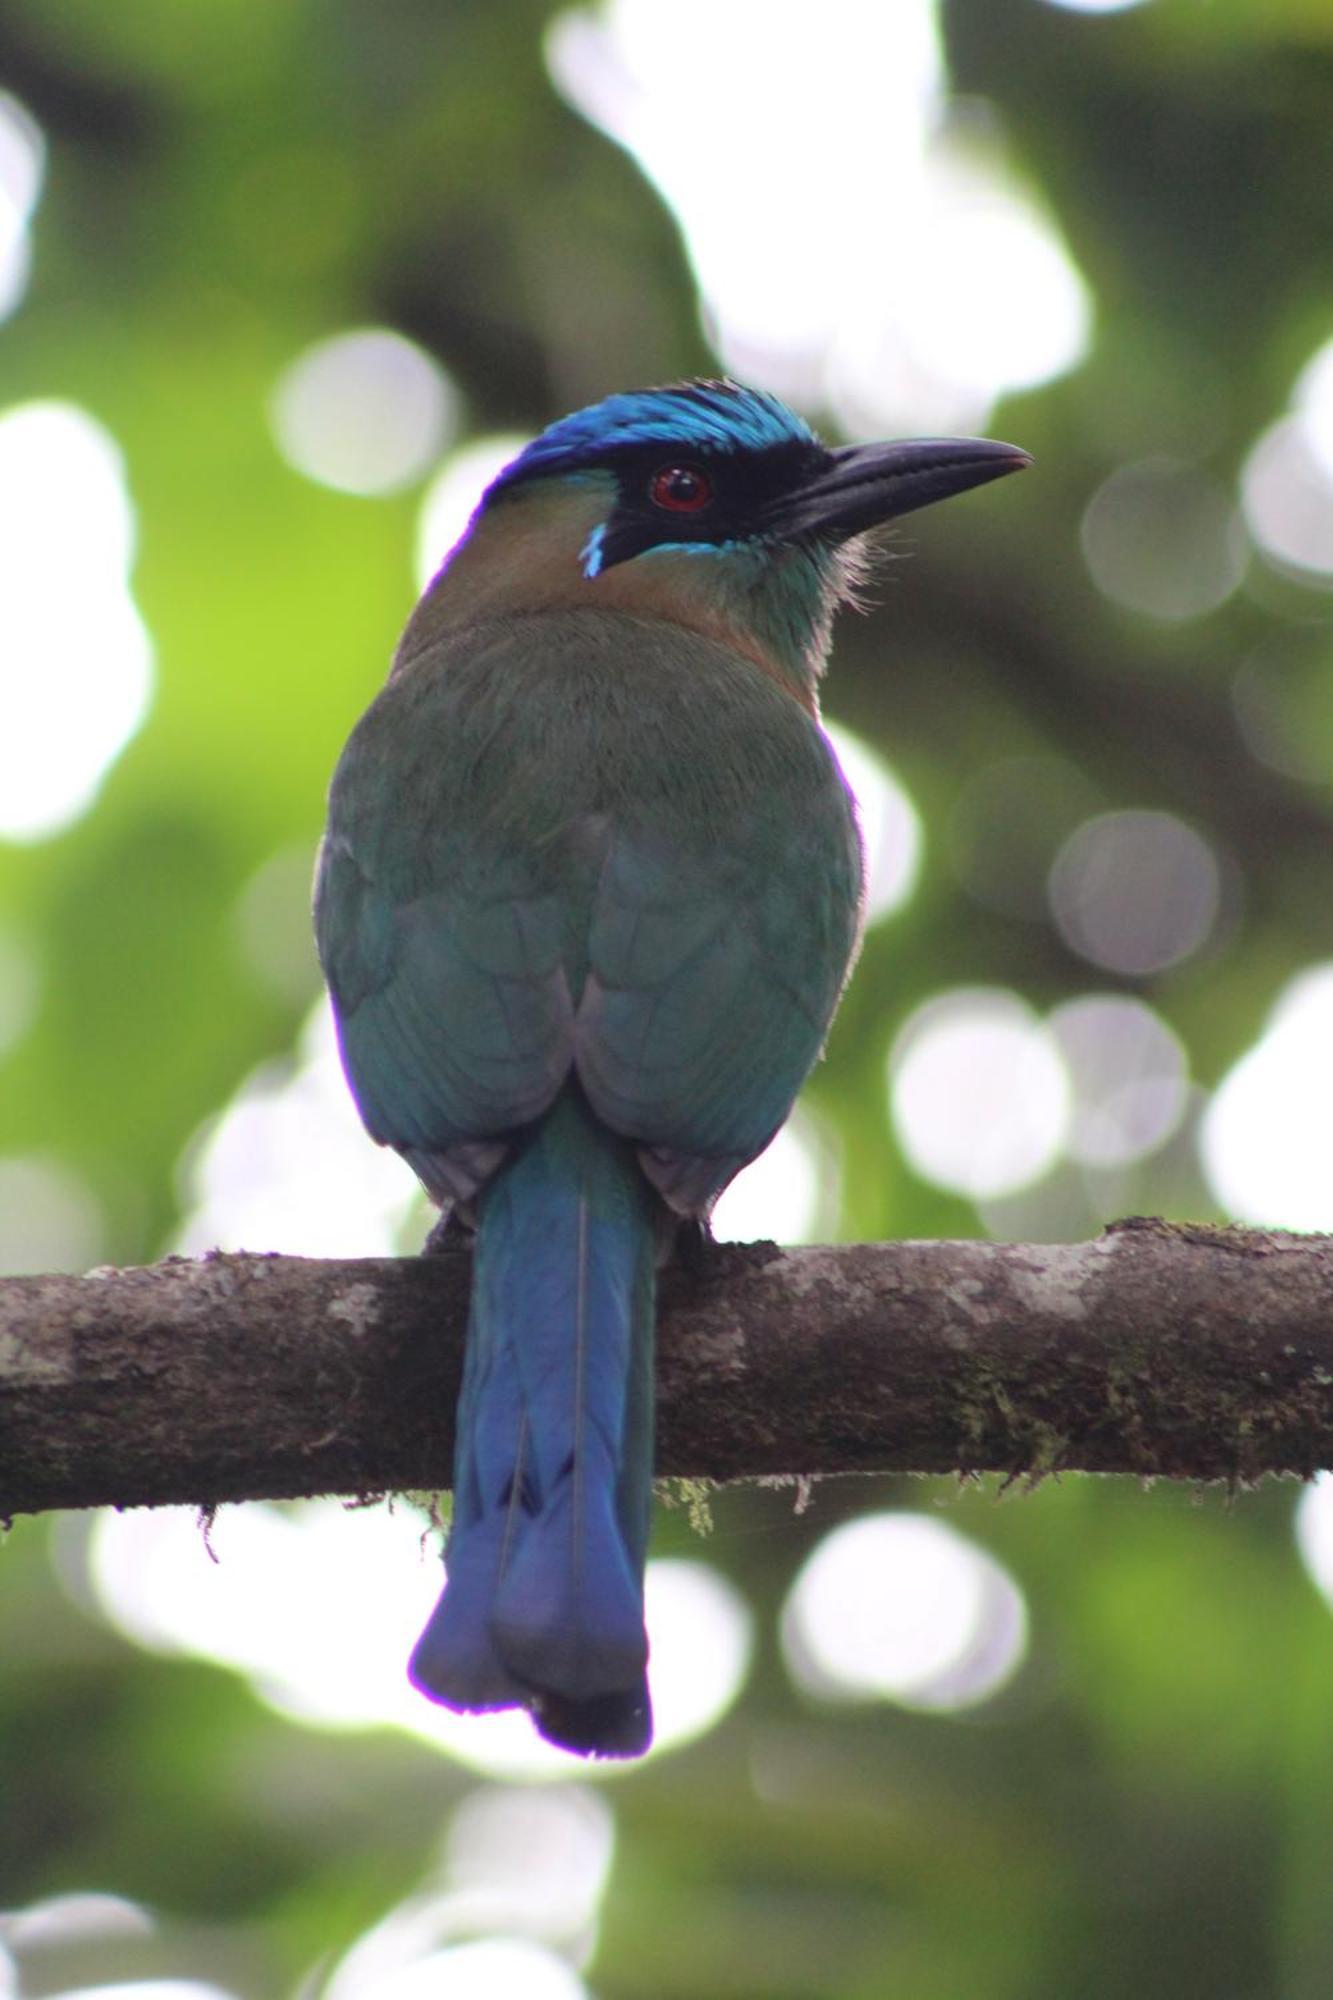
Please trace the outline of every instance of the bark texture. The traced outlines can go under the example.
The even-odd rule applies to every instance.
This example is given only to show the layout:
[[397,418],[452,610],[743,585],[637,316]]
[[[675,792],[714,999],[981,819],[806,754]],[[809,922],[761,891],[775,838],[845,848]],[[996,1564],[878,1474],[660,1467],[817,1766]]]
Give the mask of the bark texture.
[[[1134,1220],[1089,1243],[1047,1246],[929,1241],[781,1251],[771,1245],[706,1247],[688,1269],[664,1274],[659,1344],[659,1472],[716,1478],[871,1471],[1046,1473],[1063,1469],[1235,1481],[1333,1466],[1333,1239]],[[168,1260],[154,1267],[0,1281],[0,1514],[110,1503],[124,1506],[444,1488],[449,1477],[469,1271],[468,1253],[451,1247],[427,1258],[334,1262],[244,1254]]]

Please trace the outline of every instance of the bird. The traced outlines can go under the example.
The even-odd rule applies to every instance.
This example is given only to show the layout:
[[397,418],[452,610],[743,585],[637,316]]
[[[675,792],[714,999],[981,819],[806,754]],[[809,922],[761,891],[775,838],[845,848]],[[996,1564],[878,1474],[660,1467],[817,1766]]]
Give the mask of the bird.
[[868,530],[1029,464],[1027,453],[991,439],[931,438],[831,447],[773,393],[707,378],[614,395],[551,423],[498,474],[410,617],[383,689],[355,727],[334,772],[315,888],[315,928],[347,1079],[368,1134],[406,1159],[435,1203],[475,1233],[443,1592],[408,1666],[421,1693],[462,1713],[522,1708],[547,1740],[584,1757],[634,1758],[653,1740],[642,1585],[652,1504],[654,1298],[658,1270],[682,1240],[700,1239],[720,1192],[774,1137],[822,1049],[860,942],[864,869],[855,805],[819,720],[818,692],[836,611],[857,589]]

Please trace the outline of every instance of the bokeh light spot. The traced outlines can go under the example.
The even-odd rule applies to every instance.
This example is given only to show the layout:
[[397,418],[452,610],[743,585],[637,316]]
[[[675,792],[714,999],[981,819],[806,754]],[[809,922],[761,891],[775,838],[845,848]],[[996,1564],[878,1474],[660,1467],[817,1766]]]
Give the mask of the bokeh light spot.
[[1167,458],[1152,458],[1114,471],[1098,488],[1084,514],[1081,531],[1084,554],[1094,582],[1111,601],[1166,623],[1196,618],[1220,606],[1243,580],[1249,547],[1240,519],[1223,490],[1195,467]]
[[313,480],[350,494],[373,495],[391,492],[422,476],[440,454],[456,421],[456,394],[441,366],[417,344],[386,328],[365,328],[338,334],[309,348],[288,367],[276,385],[269,411],[279,449],[295,468]]
[[31,258],[30,221],[40,193],[45,163],[45,143],[40,127],[23,105],[9,93],[0,90],[0,320],[13,312],[21,301],[27,286]]
[[1073,1086],[1073,1108],[1066,1148],[1075,1160],[1092,1167],[1123,1166],[1143,1157],[1165,1142],[1180,1125],[1189,1101],[1187,1056],[1181,1041],[1160,1017],[1142,1001],[1119,995],[1092,995],[1063,1004],[1052,1013],[1048,1024],[1064,1059]]
[[485,489],[523,448],[527,440],[520,434],[491,434],[472,441],[451,454],[424,491],[417,517],[415,572],[418,587],[424,589],[439,571],[446,557],[461,538]]
[[576,1938],[594,1919],[608,1881],[615,1845],[615,1822],[605,1799],[584,1786],[541,1788],[490,1785],[468,1795],[454,1812],[446,1842],[446,1879],[457,1902],[471,1908],[473,1929],[520,1930],[549,1939]]
[[1281,417],[1262,434],[1247,457],[1241,476],[1242,504],[1249,529],[1263,552],[1279,563],[1307,574],[1310,580],[1319,581],[1333,573],[1333,469],[1313,437],[1306,419],[1300,414]]
[[794,1583],[782,1616],[783,1651],[793,1679],[808,1692],[831,1700],[885,1698],[917,1710],[952,1711],[975,1705],[995,1693],[1014,1672],[1026,1649],[1027,1621],[1023,1597],[1009,1575],[988,1553],[944,1523],[923,1515],[905,1512],[870,1515],[835,1529],[813,1551]]
[[739,1590],[715,1566],[696,1559],[662,1558],[649,1563],[646,1582],[647,1627],[649,1632],[656,1749],[691,1741],[713,1727],[734,1703],[748,1674],[753,1644],[753,1619]]
[[1333,1061],[1333,962],[1306,969],[1288,985],[1273,1009],[1261,1037],[1221,1080],[1203,1120],[1200,1149],[1205,1173],[1217,1200],[1237,1219],[1260,1225],[1315,1231],[1333,1230]]
[[1333,1608],[1333,1474],[1322,1470],[1302,1494],[1296,1508],[1293,1523],[1298,1550],[1308,1575]]
[[903,786],[883,759],[848,728],[824,720],[824,732],[832,746],[839,765],[856,800],[865,853],[867,878],[866,921],[871,925],[907,903],[918,881],[922,855],[922,830],[919,814]]
[[1296,570],[1307,581],[1322,585],[1333,571],[1333,343],[1332,339],[1319,348],[1296,379],[1289,412],[1263,432],[1249,454],[1241,473],[1241,499],[1248,525],[1260,547],[1277,564]]
[[436,1959],[448,1946],[489,1933],[537,1939],[581,1952],[590,1939],[609,1873],[614,1846],[614,1819],[605,1801],[584,1786],[560,1785],[540,1789],[529,1786],[488,1786],[464,1798],[451,1818],[438,1888],[414,1895],[389,1912],[345,1954],[323,1992],[323,2000],[372,2000],[411,1968]]
[[54,1896],[15,1911],[0,1912],[0,1938],[18,1953],[101,1939],[150,1936],[155,1929],[153,1917],[144,1906],[117,1895],[88,1891],[77,1891]]
[[1293,396],[1293,404],[1303,421],[1308,441],[1328,476],[1333,480],[1333,339],[1329,339],[1316,353],[1298,377]]
[[1207,941],[1217,920],[1221,902],[1221,874],[1214,851],[1199,833],[1173,814],[1151,810],[1126,810],[1098,815],[1077,828],[1058,853],[1049,877],[1049,896],[1055,922],[1069,947],[1093,963],[1123,975],[1144,976],[1164,970],[1187,958]]
[[109,434],[86,412],[68,403],[36,402],[13,407],[0,416],[0,658],[6,665],[0,685],[0,838],[33,839],[54,833],[80,815],[92,801],[104,775],[144,717],[151,685],[151,643],[127,588],[135,529],[122,456]]
[[908,1018],[895,1043],[889,1062],[890,1111],[903,1152],[916,1172],[938,1186],[977,1199],[1008,1192],[1041,1175],[1055,1160],[1067,1130],[1070,1108],[1068,1076],[1053,1037],[1019,996],[999,988],[959,989],[933,998]]

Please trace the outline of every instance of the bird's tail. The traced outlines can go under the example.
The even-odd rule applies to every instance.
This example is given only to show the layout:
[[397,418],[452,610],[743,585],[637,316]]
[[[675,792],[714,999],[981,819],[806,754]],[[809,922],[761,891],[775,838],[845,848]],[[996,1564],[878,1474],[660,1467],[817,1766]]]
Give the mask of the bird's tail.
[[586,1755],[635,1756],[652,1740],[642,1582],[651,1502],[655,1224],[650,1194],[630,1146],[598,1125],[578,1095],[567,1092],[533,1137],[481,1195],[465,1371],[458,1413],[453,1512],[443,1595],[412,1656],[410,1677],[430,1697],[464,1711],[526,1706],[547,1738]]

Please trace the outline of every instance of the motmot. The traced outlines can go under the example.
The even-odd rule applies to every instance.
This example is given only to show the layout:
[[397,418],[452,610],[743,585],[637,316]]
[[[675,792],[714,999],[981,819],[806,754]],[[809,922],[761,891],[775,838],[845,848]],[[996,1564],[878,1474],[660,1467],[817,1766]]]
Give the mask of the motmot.
[[642,1584],[652,1495],[655,1274],[682,1232],[701,1230],[724,1187],[773,1139],[822,1049],[859,944],[864,869],[854,802],[819,724],[818,690],[836,609],[855,591],[868,530],[1029,463],[1018,448],[985,439],[937,438],[831,448],[775,396],[722,379],[612,395],[549,426],[496,477],[408,622],[383,690],[355,728],[335,770],[316,884],[316,931],[348,1081],[367,1130],[409,1162],[433,1200],[476,1232],[443,1593],[411,1658],[410,1678],[430,1698],[462,1711],[526,1708],[543,1737],[578,1753],[630,1758],[652,1741]]

